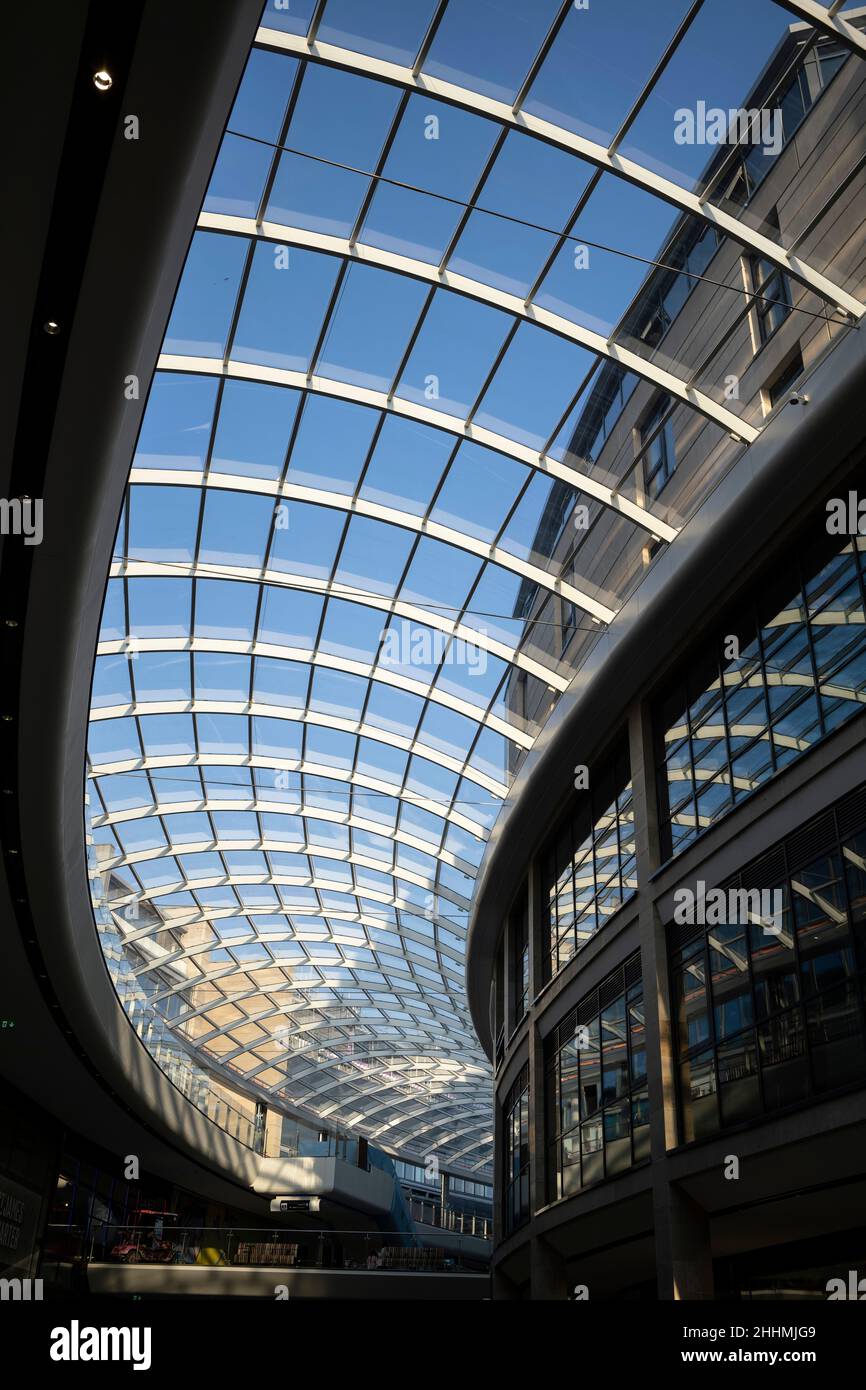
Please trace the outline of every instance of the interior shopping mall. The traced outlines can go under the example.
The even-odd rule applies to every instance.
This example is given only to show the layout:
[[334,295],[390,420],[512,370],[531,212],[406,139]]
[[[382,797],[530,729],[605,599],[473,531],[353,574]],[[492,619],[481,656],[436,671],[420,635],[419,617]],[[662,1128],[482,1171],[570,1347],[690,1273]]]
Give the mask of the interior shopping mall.
[[590,1302],[750,1309],[866,1296],[866,338],[866,5],[836,0],[260,0],[56,0],[7,15],[7,300],[0,504],[0,1301],[117,1309],[191,1300]]

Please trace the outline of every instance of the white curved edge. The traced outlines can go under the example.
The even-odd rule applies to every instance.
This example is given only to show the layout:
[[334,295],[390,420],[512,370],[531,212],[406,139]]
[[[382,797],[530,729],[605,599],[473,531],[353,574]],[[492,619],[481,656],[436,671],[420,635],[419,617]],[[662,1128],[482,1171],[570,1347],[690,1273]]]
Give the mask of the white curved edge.
[[481,445],[568,484],[618,513],[656,538],[669,542],[676,539],[680,529],[647,508],[619,494],[611,487],[583,472],[517,441],[474,423],[401,396],[314,374],[246,362],[199,357],[162,353],[156,367],[163,371],[186,371],[285,386],[363,405],[406,418]]
[[321,764],[305,759],[287,764],[285,759],[261,755],[186,754],[176,755],[145,756],[102,763],[89,763],[88,775],[96,778],[183,766],[206,767],[239,767],[264,769],[279,773],[290,772],[338,781],[361,792],[370,791],[396,801],[402,801],[457,825],[482,841],[488,840],[489,831],[483,824],[433,799],[418,793],[343,767]]
[[[866,310],[866,305],[798,257],[711,203],[702,203],[697,195],[637,162],[609,152],[606,147],[524,110],[516,112],[507,104],[469,89],[391,62],[326,43],[309,43],[306,37],[260,27],[255,40],[257,47],[291,53],[295,56],[381,80],[473,111],[514,129],[520,130],[578,156],[605,171],[619,176],[719,230],[732,239],[787,271],[827,300],[858,319]],[[784,0],[787,7],[831,32],[861,53],[866,52],[866,39],[838,16],[831,20],[822,5]]]
[[751,442],[760,432],[733,412],[715,402],[711,397],[691,386],[682,378],[588,328],[537,304],[463,275],[367,244],[305,229],[269,222],[257,224],[254,219],[224,214],[202,212],[198,222],[198,228],[258,239],[317,251],[381,268],[449,290],[506,312],[523,321],[534,324],[613,361],[688,405],[741,439]]
[[778,0],[782,7],[797,15],[810,24],[821,29],[830,36],[837,37],[862,56],[866,56],[866,35],[849,22],[840,14],[830,14],[829,9],[813,0]]
[[[386,864],[370,856],[307,843],[295,845],[265,837],[254,843],[245,840],[218,837],[210,840],[192,841],[179,846],[167,845],[124,853],[102,861],[99,866],[102,873],[162,860],[182,858],[186,861],[198,855],[216,853],[284,854],[301,855],[313,860],[328,860],[356,866],[428,891],[431,896],[440,897],[468,913],[471,905],[469,898],[446,886],[437,886],[437,880],[398,864]],[[310,874],[293,877],[292,881],[300,885],[314,876],[311,865]],[[187,883],[195,884],[196,880],[187,876]]]
[[[179,713],[221,713],[281,719],[335,729],[383,743],[448,767],[498,795],[505,796],[507,786],[439,748],[351,717],[332,715],[306,708],[254,701],[233,701],[193,698],[176,700],[128,702],[92,707],[89,722],[96,723],[118,718]],[[199,652],[219,652],[297,661],[379,680],[377,668],[329,653],[315,653],[316,661],[305,649],[284,647],[275,644],[203,638],[130,638],[105,641],[98,646],[97,655],[125,655],[134,659],[136,655],[158,651]],[[492,714],[486,716],[478,707],[447,693],[437,696],[406,677],[405,683],[395,680],[383,682],[458,711],[480,727],[486,727],[519,746],[528,750],[533,746],[534,737]]]
[[[169,802],[155,801],[146,806],[140,806],[121,811],[91,815],[91,824],[94,829],[124,825],[130,822],[168,815],[239,811],[257,815],[286,815],[307,820],[317,820],[358,830],[398,843],[435,858],[469,877],[476,876],[477,866],[447,850],[397,827],[389,829],[370,819],[301,802],[295,805],[252,797],[219,799],[203,798],[196,800]],[[182,852],[182,846],[177,846],[177,852]]]
[[[110,571],[110,578],[166,577],[234,579],[276,587],[295,588],[371,608],[435,629],[472,647],[483,650],[547,683],[552,689],[561,692],[567,688],[569,680],[560,670],[550,667],[492,636],[487,631],[454,621],[443,614],[406,601],[356,588],[347,584],[292,572],[271,569],[255,570],[233,565],[210,565],[205,562],[154,562],[114,559]],[[385,673],[383,683],[394,684]],[[477,718],[477,709],[470,717]]]
[[[566,599],[598,622],[608,624],[613,620],[616,610],[580,589],[535,565],[520,559],[500,546],[487,544],[480,539],[439,523],[420,518],[416,515],[367,500],[289,482],[280,485],[272,480],[262,480],[236,475],[210,472],[206,475],[200,470],[166,470],[135,467],[130,472],[128,484],[199,487],[249,492],[328,507],[352,515],[358,515],[393,524],[420,535],[444,542],[534,583],[540,588]],[[259,575],[260,571],[250,571],[250,577]]]

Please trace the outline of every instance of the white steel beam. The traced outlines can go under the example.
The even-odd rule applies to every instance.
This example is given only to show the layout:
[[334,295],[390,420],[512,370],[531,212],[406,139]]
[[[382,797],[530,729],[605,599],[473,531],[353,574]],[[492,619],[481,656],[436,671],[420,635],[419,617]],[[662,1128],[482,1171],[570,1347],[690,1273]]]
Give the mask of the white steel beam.
[[158,370],[220,376],[285,386],[363,405],[407,418],[482,445],[568,484],[614,510],[658,539],[670,542],[678,536],[678,528],[651,510],[621,495],[598,479],[514,440],[461,418],[399,396],[318,375],[232,360],[224,364],[222,359],[162,353],[157,364]]
[[[444,613],[426,609],[419,605],[338,582],[275,569],[254,570],[234,565],[210,565],[204,562],[156,562],[116,559],[112,562],[110,577],[136,578],[141,577],[221,578],[303,590],[372,608],[435,629],[468,645],[483,650],[545,682],[560,693],[568,687],[569,679],[560,672],[484,631],[453,620]],[[315,654],[311,651],[301,659],[309,662]],[[385,673],[383,683],[394,684]],[[472,717],[477,719],[477,710],[473,707]],[[509,737],[513,726],[508,725]]]
[[198,224],[200,228],[249,237],[260,237],[279,244],[314,250],[383,269],[426,282],[476,300],[546,329],[597,354],[604,356],[688,405],[741,439],[751,443],[760,431],[704,393],[691,386],[682,378],[596,332],[537,304],[464,275],[374,246],[306,229],[268,222],[258,225],[254,219],[214,213],[201,213]]
[[[273,642],[243,642],[212,637],[136,637],[132,633],[128,638],[112,639],[97,646],[96,656],[134,656],[140,652],[223,652],[243,656],[271,656],[363,677],[441,704],[510,739],[521,748],[532,748],[532,736],[470,702],[389,670],[328,652],[310,652],[296,646],[279,646]],[[449,759],[449,755],[430,746],[360,721],[304,709],[286,709],[284,705],[266,705],[259,701],[140,701],[132,705],[105,705],[89,710],[92,724],[108,719],[123,719],[130,714],[180,714],[200,712],[208,714],[258,714],[269,719],[284,719],[303,724],[318,724],[403,749],[435,761]],[[504,797],[508,788],[492,779],[482,780],[485,774],[479,773],[470,779]],[[447,763],[454,771],[463,770],[463,763],[453,758]]]
[[[866,305],[808,264],[733,216],[645,166],[550,121],[522,110],[515,112],[509,104],[439,78],[388,61],[329,44],[307,41],[307,37],[260,27],[256,39],[257,45],[350,71],[446,101],[552,144],[665,200],[673,206],[709,224],[758,255],[775,263],[840,309],[858,319],[866,310]],[[863,35],[837,16],[831,19],[824,7],[807,0],[786,0],[786,6],[811,23],[817,23],[862,53],[866,50]]]
[[[600,623],[609,624],[615,615],[613,608],[545,570],[513,555],[502,547],[488,544],[476,537],[417,515],[365,499],[286,481],[281,486],[276,481],[250,478],[245,476],[210,472],[206,475],[200,470],[165,470],[132,467],[128,483],[212,488],[233,491],[242,491],[310,503],[400,526],[407,530],[441,541],[498,565],[573,603]],[[248,578],[259,577],[261,570],[250,570]]]

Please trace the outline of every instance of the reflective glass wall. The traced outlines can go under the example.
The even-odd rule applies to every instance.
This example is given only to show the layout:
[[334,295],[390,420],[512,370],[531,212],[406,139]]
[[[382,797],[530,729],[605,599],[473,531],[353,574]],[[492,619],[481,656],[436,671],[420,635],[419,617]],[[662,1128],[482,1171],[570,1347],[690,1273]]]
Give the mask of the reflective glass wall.
[[637,886],[636,877],[632,793],[627,750],[624,746],[597,768],[585,769],[585,779],[576,768],[576,779],[584,785],[577,791],[571,812],[565,817],[542,853],[542,890],[546,937],[544,953],[547,978],[554,976],[633,894]]
[[702,1139],[722,1129],[866,1080],[866,1025],[864,1021],[866,954],[866,789],[862,788],[745,870],[730,886],[780,891],[782,908],[779,924],[751,920],[745,926],[727,922],[711,926],[671,928],[672,1002],[680,1086],[682,1142]]
[[530,1101],[529,1069],[527,1064],[522,1070],[506,1097],[503,1113],[504,1188],[503,1217],[504,1230],[507,1234],[528,1219],[530,1211],[529,1108]]
[[711,642],[694,653],[656,709],[657,769],[663,860],[677,854],[749,795],[840,725],[863,711],[866,700],[866,625],[864,621],[864,583],[866,579],[866,536],[828,536],[824,513],[812,523],[810,544],[793,547],[786,563],[774,567],[773,577],[755,585],[748,603],[718,628]]
[[547,1145],[547,1201],[557,1201],[597,1182],[623,1172],[649,1156],[649,1105],[647,1088],[645,1026],[640,960],[638,953],[576,1007],[554,1031],[545,1048],[545,1126]]

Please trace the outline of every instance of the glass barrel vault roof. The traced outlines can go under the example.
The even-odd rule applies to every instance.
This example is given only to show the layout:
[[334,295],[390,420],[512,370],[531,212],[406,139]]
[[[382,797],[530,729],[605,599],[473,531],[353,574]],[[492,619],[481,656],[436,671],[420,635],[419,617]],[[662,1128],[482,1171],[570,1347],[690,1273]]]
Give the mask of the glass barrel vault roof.
[[[705,149],[672,140],[672,110],[697,104],[737,107],[761,75],[761,64],[797,23],[800,46],[832,40],[862,60],[863,36],[846,18],[852,7],[750,0],[623,0],[603,5],[507,0],[295,0],[287,7],[270,0],[222,141],[152,383],[112,559],[93,683],[87,792],[99,901],[153,983],[168,1025],[205,1064],[261,1095],[409,1155],[489,1176],[492,1150],[490,1069],[473,1033],[463,989],[466,930],[477,866],[507,786],[577,664],[641,578],[647,547],[672,544],[689,511],[642,496],[634,467],[604,472],[576,444],[606,382],[649,383],[710,433],[713,476],[759,433],[755,401],[730,399],[716,363],[636,334],[630,308],[659,262],[690,289],[702,272],[662,253],[711,229],[714,251],[731,244],[785,270],[811,312],[843,331],[864,309],[833,264],[804,256],[768,221],[730,198]],[[751,299],[734,260],[715,282],[746,313]],[[586,508],[583,529],[567,527],[577,507]]]

